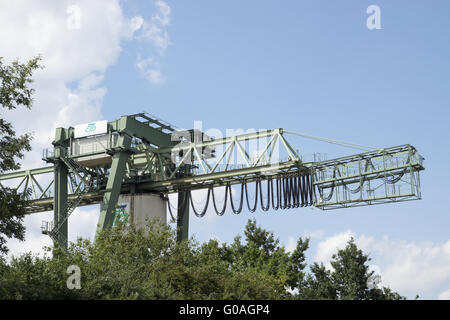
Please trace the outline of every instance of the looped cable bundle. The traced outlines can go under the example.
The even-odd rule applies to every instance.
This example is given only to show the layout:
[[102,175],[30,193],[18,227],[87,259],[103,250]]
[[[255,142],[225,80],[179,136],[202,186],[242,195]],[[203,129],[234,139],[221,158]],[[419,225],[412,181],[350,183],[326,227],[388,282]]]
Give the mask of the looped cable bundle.
[[[348,186],[345,182],[344,178],[340,171],[338,167],[334,167],[333,172],[333,181],[330,186],[324,187],[319,186],[317,189],[319,193],[321,200],[326,202],[330,200],[333,196],[336,184],[336,178],[342,178],[342,184],[345,189],[352,194],[360,193],[362,187],[368,179],[366,175],[364,175],[359,183],[358,187],[352,190]],[[404,168],[397,176],[390,179],[382,172],[379,172],[375,177],[375,179],[385,179],[385,183],[390,184],[394,184],[401,180],[409,168]],[[370,173],[369,166],[372,171],[377,171],[370,159],[366,159],[363,173]],[[328,196],[324,196],[324,188],[330,189]],[[410,158],[409,156],[404,164],[410,164]],[[317,181],[319,180],[316,171],[315,176]]]
[[[256,212],[258,205],[258,199],[262,211],[268,211],[271,207],[275,210],[296,208],[310,206],[313,204],[313,194],[311,177],[309,174],[289,173],[285,174],[267,178],[266,183],[266,196],[264,201],[262,181],[260,177],[255,180],[255,191],[252,203],[249,199],[249,190],[247,181],[241,182],[239,201],[237,207],[233,198],[233,190],[230,183],[226,183],[223,204],[219,209],[216,201],[216,197],[213,185],[208,186],[207,194],[204,206],[200,211],[195,207],[191,190],[186,191],[187,198],[180,208],[184,211],[186,205],[190,204],[196,217],[203,217],[206,213],[212,196],[213,207],[216,214],[221,216],[225,213],[228,203],[228,197],[234,214],[239,214],[243,211],[244,195],[246,200],[247,208],[250,212]],[[167,197],[169,212],[173,220],[172,205]]]

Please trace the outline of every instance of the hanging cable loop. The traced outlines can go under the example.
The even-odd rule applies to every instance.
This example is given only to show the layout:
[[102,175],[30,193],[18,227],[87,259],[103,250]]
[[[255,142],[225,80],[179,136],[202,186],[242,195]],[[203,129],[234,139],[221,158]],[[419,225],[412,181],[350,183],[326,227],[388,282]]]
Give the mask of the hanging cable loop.
[[[212,196],[212,200],[215,213],[220,216],[224,215],[227,208],[229,199],[232,210],[234,214],[241,214],[243,207],[244,195],[248,210],[252,213],[256,211],[259,202],[262,211],[269,211],[270,207],[274,210],[304,207],[313,205],[313,191],[312,178],[310,174],[300,173],[283,173],[273,177],[268,177],[266,180],[267,187],[263,188],[262,178],[258,177],[255,181],[255,189],[254,198],[249,196],[249,192],[248,184],[245,180],[241,182],[239,201],[237,207],[233,198],[233,190],[230,182],[226,182],[223,203],[219,209],[213,184],[209,185],[205,202],[203,208],[199,211],[194,202],[191,190],[187,191],[178,191],[185,193],[183,203],[178,202],[179,206],[175,209],[180,212],[185,212],[186,206],[190,206],[197,217],[203,217],[206,213]],[[172,209],[174,209],[167,195],[166,199],[170,215],[173,221],[175,218]],[[325,199],[331,199],[334,189],[334,184],[331,192]],[[319,187],[319,192],[323,200],[323,190]],[[266,194],[266,199],[264,199],[264,189]]]
[[230,183],[228,183],[229,188],[228,191],[229,191],[231,207],[234,214],[240,214],[242,210],[243,205],[244,185],[242,182],[241,186],[240,201],[238,209],[235,208],[232,196],[232,189]]
[[248,210],[253,213],[254,212],[255,212],[257,207],[258,201],[258,184],[256,180],[255,187],[256,188],[255,193],[254,203],[253,207],[250,207],[249,199],[248,194],[248,189],[247,184],[248,183],[244,182],[244,186],[246,195],[246,199]]
[[278,182],[277,178],[275,178],[277,191],[277,204],[275,207],[274,198],[274,194],[273,179],[271,178],[269,178],[271,192],[271,197],[272,209],[276,210],[275,211],[279,209],[279,201]]
[[270,185],[268,180],[267,182],[267,199],[266,204],[264,207],[263,200],[262,188],[262,184],[261,180],[258,180],[260,195],[260,205],[262,210],[264,211],[268,211],[270,208]]
[[227,205],[228,196],[228,192],[229,184],[227,184],[225,188],[224,200],[222,210],[218,211],[216,203],[215,198],[214,188],[212,186],[212,196],[213,204],[215,211],[217,215],[222,216],[225,212]]
[[206,200],[205,205],[203,209],[200,213],[196,210],[192,200],[191,190],[189,190],[188,195],[192,209],[193,209],[194,213],[197,217],[203,217],[205,214],[207,210],[209,203],[211,191],[213,187],[212,185],[208,187],[207,199]]

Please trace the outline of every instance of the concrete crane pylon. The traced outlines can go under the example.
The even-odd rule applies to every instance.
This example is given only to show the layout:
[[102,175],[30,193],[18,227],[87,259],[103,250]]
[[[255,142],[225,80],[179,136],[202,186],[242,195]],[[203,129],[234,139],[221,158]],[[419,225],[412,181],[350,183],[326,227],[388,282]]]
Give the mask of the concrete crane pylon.
[[[313,206],[326,210],[421,199],[420,178],[419,174],[423,169],[423,158],[412,145],[407,144],[399,146],[379,149],[314,137],[284,130],[280,128],[240,134],[214,140],[198,129],[178,130],[169,124],[146,113],[123,116],[111,122],[99,121],[67,128],[57,128],[53,148],[44,150],[43,159],[52,165],[46,167],[7,173],[0,175],[0,187],[6,183],[28,198],[27,213],[54,211],[53,222],[43,222],[42,231],[63,247],[68,245],[68,219],[76,207],[100,203],[100,215],[96,232],[112,227],[116,221],[123,219],[134,224],[142,224],[146,219],[158,217],[165,221],[167,208],[173,217],[172,209],[177,211],[177,240],[187,239],[188,235],[190,207],[198,218],[204,215],[211,200],[217,215],[223,215],[229,202],[234,213],[241,213],[245,203],[250,211],[254,212],[259,204],[263,211]],[[352,155],[323,161],[319,160],[304,162],[287,140],[286,135],[295,135],[350,147],[365,151]],[[198,210],[192,199],[191,190],[208,189],[208,194],[204,207]],[[225,198],[221,207],[216,204],[215,187],[225,187]],[[167,200],[170,193],[178,193],[177,208]],[[250,204],[248,185],[254,183],[254,202]],[[233,200],[232,185],[240,185],[240,192]]]

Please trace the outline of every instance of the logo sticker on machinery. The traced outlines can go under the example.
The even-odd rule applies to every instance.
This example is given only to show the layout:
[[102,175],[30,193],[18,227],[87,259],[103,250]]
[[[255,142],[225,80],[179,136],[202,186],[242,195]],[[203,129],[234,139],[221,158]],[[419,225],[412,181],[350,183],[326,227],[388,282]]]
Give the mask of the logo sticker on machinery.
[[78,125],[74,127],[74,138],[79,138],[94,135],[103,134],[107,133],[107,122],[108,121],[104,120],[102,121],[92,122],[90,123]]
[[113,223],[113,225],[115,225],[117,221],[121,221],[123,223],[127,223],[129,219],[129,213],[127,209],[127,204],[125,203],[123,204],[118,204],[115,209],[115,215]]

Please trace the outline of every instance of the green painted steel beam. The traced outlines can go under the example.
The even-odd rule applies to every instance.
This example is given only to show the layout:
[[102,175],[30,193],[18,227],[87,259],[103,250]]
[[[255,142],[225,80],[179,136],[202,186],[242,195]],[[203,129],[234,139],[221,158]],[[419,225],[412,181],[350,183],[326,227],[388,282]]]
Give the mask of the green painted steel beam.
[[112,130],[121,133],[126,134],[131,137],[136,137],[143,140],[148,143],[155,145],[159,147],[167,147],[175,144],[171,139],[171,135],[163,132],[157,129],[153,128],[148,125],[136,120],[129,116],[124,116],[117,120],[111,123]]
[[346,184],[352,184],[358,182],[361,177],[363,177],[367,180],[379,179],[381,177],[389,177],[395,175],[401,174],[404,169],[413,169],[415,173],[417,171],[423,170],[422,166],[418,164],[412,164],[410,165],[401,165],[395,168],[390,169],[386,169],[376,170],[368,172],[361,172],[360,174],[356,174],[343,177],[339,177],[317,181],[313,181],[313,185],[330,185],[338,186]]
[[[303,163],[300,167],[297,162],[290,161],[285,163],[281,163],[276,167],[267,165],[263,166],[248,168],[237,169],[203,175],[187,177],[177,178],[169,180],[159,181],[151,181],[144,179],[141,180],[136,189],[137,192],[177,192],[178,188],[184,188],[188,186],[193,189],[199,189],[211,185],[218,186],[222,185],[225,180],[233,184],[238,184],[245,180],[249,182],[254,181],[254,176],[272,176],[288,170],[295,172],[297,171],[306,172],[311,163]],[[53,210],[53,205],[54,197],[48,197],[30,201],[29,213],[33,213]],[[79,206],[96,204],[101,203],[105,193],[108,188],[85,193],[84,197]],[[122,184],[120,193],[128,193],[130,189],[126,179]],[[69,202],[77,197],[73,194],[68,194]]]
[[[403,145],[380,149],[378,150],[355,154],[348,156],[341,157],[328,160],[315,162],[314,167],[317,168],[331,166],[337,164],[342,164],[355,161],[358,161],[358,159],[364,160],[378,156],[389,155],[396,154],[402,152],[409,152],[409,150],[417,151],[416,148],[408,144]],[[425,159],[420,155],[421,161]]]
[[177,227],[177,241],[188,240],[189,234],[189,192],[184,191],[178,193]]
[[[55,175],[54,181],[55,185],[54,206],[54,225],[57,226],[61,220],[62,221],[66,218],[67,210],[68,199],[67,178],[68,172],[67,168],[63,163],[58,161],[58,162],[55,166],[54,176]],[[64,247],[68,246],[67,245],[68,231],[68,226],[67,221],[56,231],[56,237],[54,240]]]
[[345,208],[357,207],[370,205],[392,203],[404,201],[419,200],[421,199],[414,193],[406,193],[404,194],[394,195],[390,195],[382,197],[365,198],[361,199],[353,200],[343,200],[336,202],[332,202],[324,204],[317,203],[313,205],[320,209],[325,210],[329,210]]
[[43,167],[34,169],[18,171],[9,173],[1,174],[0,177],[0,181],[13,179],[22,178],[28,175],[32,175],[33,176],[42,174],[46,174],[53,173],[55,167],[51,166],[46,166],[48,167]]
[[[29,201],[29,206],[27,209],[27,214],[40,212],[53,211],[54,209],[54,197],[48,197],[48,198],[36,200]],[[78,206],[84,206],[97,204],[101,203],[103,198],[104,190],[103,191],[93,192],[86,193]],[[68,195],[68,201],[72,201],[76,199],[77,195]],[[124,187],[123,192],[127,192]]]
[[258,174],[262,176],[272,176],[278,174],[283,170],[294,169],[303,172],[309,172],[310,163],[300,163],[297,161],[290,161],[286,162],[283,162],[276,165],[263,165],[256,167],[244,168],[206,174],[178,178],[169,180],[142,183],[137,189],[152,189],[157,190],[161,188],[167,188],[169,191],[173,189],[177,190],[178,186],[184,186],[199,183],[205,183],[209,181],[213,181],[218,179],[235,178],[238,184],[241,178],[238,178],[248,175]]
[[[66,149],[69,145],[68,139],[70,135],[69,129],[61,128],[57,128],[53,145],[55,146],[54,153],[56,159],[54,167],[54,227],[58,226],[56,230],[51,230],[53,240],[63,247],[67,249],[68,239],[68,221],[66,221],[68,204],[68,169],[64,162],[58,158],[66,156]],[[65,222],[60,225],[64,220]]]
[[255,132],[242,134],[229,137],[219,138],[221,139],[215,139],[211,141],[205,141],[192,143],[180,144],[180,141],[177,146],[171,147],[165,147],[157,149],[155,152],[160,153],[168,153],[181,151],[189,148],[195,146],[196,148],[209,147],[231,143],[236,140],[237,141],[251,140],[254,139],[269,137],[275,134],[282,134],[283,130],[281,127],[277,129],[266,130]]
[[101,230],[112,227],[114,219],[115,206],[116,206],[121,189],[125,172],[125,168],[129,155],[127,151],[131,143],[131,137],[127,135],[121,135],[119,139],[119,146],[124,149],[114,154],[108,179],[105,192],[103,196],[103,200],[101,205],[99,221],[97,225],[97,235]]

